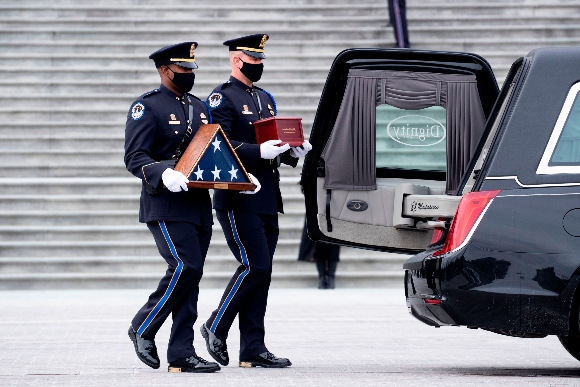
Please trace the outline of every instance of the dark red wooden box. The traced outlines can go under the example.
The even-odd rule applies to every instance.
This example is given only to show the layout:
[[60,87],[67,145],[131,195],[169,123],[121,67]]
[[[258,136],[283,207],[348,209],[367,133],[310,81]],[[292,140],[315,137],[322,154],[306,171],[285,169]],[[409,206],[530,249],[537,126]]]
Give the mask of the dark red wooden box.
[[278,139],[282,140],[282,144],[287,143],[292,147],[301,146],[304,141],[304,136],[302,126],[301,118],[297,117],[272,117],[260,120],[254,122],[256,137],[258,144],[264,143],[269,140],[274,140]]

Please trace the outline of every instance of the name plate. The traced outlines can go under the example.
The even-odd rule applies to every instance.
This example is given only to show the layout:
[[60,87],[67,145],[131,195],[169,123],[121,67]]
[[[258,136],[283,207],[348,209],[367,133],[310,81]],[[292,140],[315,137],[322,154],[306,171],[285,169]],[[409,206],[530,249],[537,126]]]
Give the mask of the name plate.
[[409,217],[435,217],[452,218],[456,211],[461,198],[460,196],[440,195],[408,195],[404,197],[403,204],[403,215]]
[[301,118],[297,117],[271,117],[253,122],[257,141],[260,144],[270,140],[281,140],[283,144],[288,143],[291,147],[301,146],[304,141],[304,137]]

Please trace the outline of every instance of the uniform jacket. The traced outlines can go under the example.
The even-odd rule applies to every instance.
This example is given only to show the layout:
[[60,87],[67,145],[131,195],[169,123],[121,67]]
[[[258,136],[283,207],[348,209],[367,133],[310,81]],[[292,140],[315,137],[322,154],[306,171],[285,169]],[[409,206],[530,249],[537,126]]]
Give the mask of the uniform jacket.
[[128,113],[125,134],[125,164],[128,171],[143,181],[140,201],[139,222],[161,221],[172,221],[189,222],[201,225],[211,225],[213,221],[211,210],[211,200],[207,189],[190,189],[186,192],[171,192],[163,185],[161,177],[167,166],[159,161],[171,159],[183,138],[186,130],[189,112],[187,96],[193,105],[192,128],[193,132],[183,147],[183,152],[202,123],[210,123],[211,117],[206,104],[193,95],[178,96],[161,84],[159,88],[144,94],[133,103]]
[[[214,208],[220,210],[237,210],[250,211],[263,214],[275,214],[283,211],[282,198],[279,186],[279,176],[277,160],[267,160],[260,158],[260,147],[257,143],[253,125],[253,122],[261,118],[268,118],[276,115],[276,104],[272,95],[256,86],[250,87],[246,85],[232,76],[229,81],[215,88],[208,98],[208,103],[211,109],[213,123],[219,123],[245,168],[258,179],[261,185],[261,190],[255,194],[241,194],[236,191],[214,190]],[[297,165],[298,159],[290,156],[289,151],[280,155],[280,161],[293,167]]]

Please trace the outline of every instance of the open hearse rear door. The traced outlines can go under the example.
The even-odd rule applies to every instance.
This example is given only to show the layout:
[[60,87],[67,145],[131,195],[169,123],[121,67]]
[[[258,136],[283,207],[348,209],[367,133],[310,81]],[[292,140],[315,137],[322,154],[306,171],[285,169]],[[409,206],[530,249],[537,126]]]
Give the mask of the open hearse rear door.
[[460,198],[456,192],[485,131],[486,123],[498,95],[498,87],[489,64],[475,54],[383,49],[350,49],[342,52],[336,57],[330,70],[317,111],[310,137],[313,149],[306,157],[301,179],[306,201],[308,232],[311,239],[350,246],[408,253],[423,251],[431,242],[434,230],[452,218]]

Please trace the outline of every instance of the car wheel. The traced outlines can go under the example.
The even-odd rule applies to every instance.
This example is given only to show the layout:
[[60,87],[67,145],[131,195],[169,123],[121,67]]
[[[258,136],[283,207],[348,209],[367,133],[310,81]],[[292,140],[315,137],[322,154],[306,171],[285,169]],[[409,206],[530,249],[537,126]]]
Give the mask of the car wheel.
[[558,336],[561,343],[568,352],[574,357],[578,360],[580,360],[580,334],[569,336]]
[[[572,306],[571,327],[569,336],[558,336],[561,343],[564,347],[572,356],[578,360],[580,360],[580,287],[576,292]],[[575,320],[576,324],[573,324]]]

